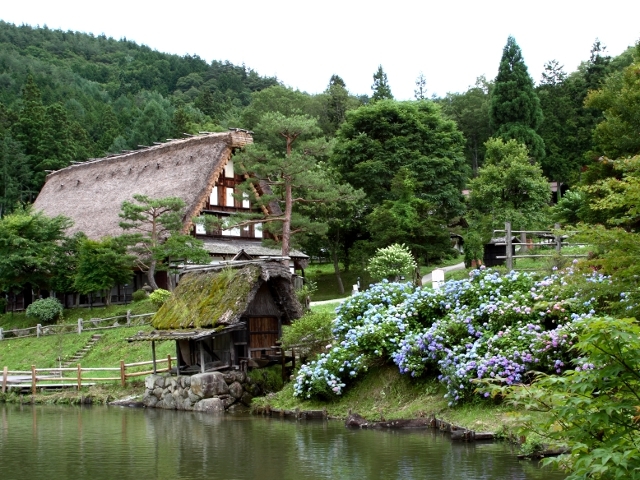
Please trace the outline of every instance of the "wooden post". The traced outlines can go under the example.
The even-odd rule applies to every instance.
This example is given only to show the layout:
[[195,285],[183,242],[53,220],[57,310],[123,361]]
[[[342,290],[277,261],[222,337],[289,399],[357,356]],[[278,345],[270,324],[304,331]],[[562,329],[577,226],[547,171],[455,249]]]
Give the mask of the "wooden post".
[[36,393],[36,369],[35,365],[32,365],[31,367],[32,379],[32,394],[35,395]]
[[167,367],[169,372],[170,372],[172,367],[171,356],[169,353],[167,356]]
[[42,334],[42,326],[41,324],[37,324],[36,328],[36,332],[38,339]]
[[[130,326],[131,324],[131,309],[127,310],[126,318],[127,320],[127,326]],[[125,295],[126,297],[126,292]]]
[[505,232],[506,254],[506,268],[508,273],[513,269],[513,254],[512,250],[511,231],[511,222],[505,222]]
[[81,364],[77,364],[77,386],[78,390],[80,390],[82,385],[82,373]]
[[3,369],[3,373],[2,388],[2,393],[5,393],[6,391],[8,375],[8,368],[6,365]]
[[[561,252],[562,242],[562,236],[558,234],[555,237],[556,248],[556,252],[559,254]],[[557,223],[554,226],[555,231],[560,229],[560,225],[561,224]]]
[[78,319],[78,324],[77,329],[79,335],[82,331],[83,325],[83,319],[81,318]]
[[284,348],[281,348],[281,374],[283,382],[286,382],[286,366],[285,368],[286,362],[286,353]]
[[176,360],[177,374],[179,377],[180,373],[180,352],[179,343],[180,342],[176,341]]
[[121,360],[120,363],[120,370],[121,384],[123,388],[126,387],[126,377],[125,364],[123,360]]
[[157,372],[156,357],[156,353],[155,342],[156,341],[152,340],[152,352],[153,372],[154,376]]
[[3,340],[3,330],[4,329],[0,328],[0,340]]
[[201,372],[201,373],[205,373],[204,351],[202,344],[202,342],[198,342],[200,356]]

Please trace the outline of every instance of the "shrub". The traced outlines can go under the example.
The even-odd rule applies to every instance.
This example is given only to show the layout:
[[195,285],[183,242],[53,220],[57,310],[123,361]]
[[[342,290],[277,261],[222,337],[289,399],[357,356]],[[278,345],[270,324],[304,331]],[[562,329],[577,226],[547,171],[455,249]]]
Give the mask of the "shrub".
[[308,356],[314,353],[319,353],[324,346],[332,340],[332,321],[335,316],[328,312],[308,312],[302,317],[296,320],[290,326],[283,326],[282,344],[283,348],[288,349],[295,346],[302,356]]
[[171,292],[159,288],[152,292],[149,296],[151,302],[158,307],[161,307],[165,302],[171,295]]
[[368,263],[367,270],[373,277],[378,279],[391,278],[397,281],[403,275],[409,274],[418,267],[410,251],[405,245],[394,244],[389,247],[378,249],[375,255]]
[[311,297],[317,290],[317,283],[310,279],[306,278],[305,277],[303,287],[296,291],[296,296],[298,300],[301,305],[306,306],[307,304],[307,299]]
[[37,300],[28,306],[26,310],[27,316],[37,318],[41,324],[47,324],[54,323],[63,313],[63,306],[56,298],[51,297]]
[[140,289],[133,292],[132,297],[132,301],[134,302],[138,302],[146,299],[148,296],[147,292],[141,289]]

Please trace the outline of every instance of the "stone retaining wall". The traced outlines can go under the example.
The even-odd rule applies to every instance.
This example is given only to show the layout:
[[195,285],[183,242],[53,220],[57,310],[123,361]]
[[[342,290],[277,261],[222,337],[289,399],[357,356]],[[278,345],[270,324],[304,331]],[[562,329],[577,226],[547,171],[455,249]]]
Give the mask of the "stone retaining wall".
[[156,375],[151,375],[145,378],[145,392],[142,402],[146,407],[208,412],[223,412],[231,406],[241,404],[249,407],[253,397],[262,394],[260,386],[253,382],[244,372],[233,371],[226,373],[217,372],[203,373],[191,376],[183,376],[173,377],[168,374]]

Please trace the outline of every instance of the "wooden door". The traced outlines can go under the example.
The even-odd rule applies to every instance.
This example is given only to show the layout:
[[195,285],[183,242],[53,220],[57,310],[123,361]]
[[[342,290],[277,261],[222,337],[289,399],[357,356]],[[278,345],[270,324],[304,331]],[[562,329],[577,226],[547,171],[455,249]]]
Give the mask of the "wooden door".
[[276,345],[279,335],[278,317],[266,316],[264,317],[253,317],[249,318],[249,354],[251,358],[257,358],[261,357],[263,353],[267,355],[276,353],[270,348]]

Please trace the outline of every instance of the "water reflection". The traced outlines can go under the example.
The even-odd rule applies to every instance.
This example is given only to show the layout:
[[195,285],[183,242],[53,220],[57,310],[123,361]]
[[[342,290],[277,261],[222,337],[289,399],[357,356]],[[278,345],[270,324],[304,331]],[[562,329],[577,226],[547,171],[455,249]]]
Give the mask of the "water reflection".
[[388,432],[345,429],[340,422],[295,422],[256,417],[227,415],[219,416],[198,413],[99,407],[62,407],[0,406],[0,475],[2,479],[18,478],[81,479],[115,479],[122,480],[146,478],[167,479],[404,479],[535,479],[556,480],[564,477],[556,472],[543,471],[528,463],[518,462],[506,444],[454,444],[438,433],[430,431]]

